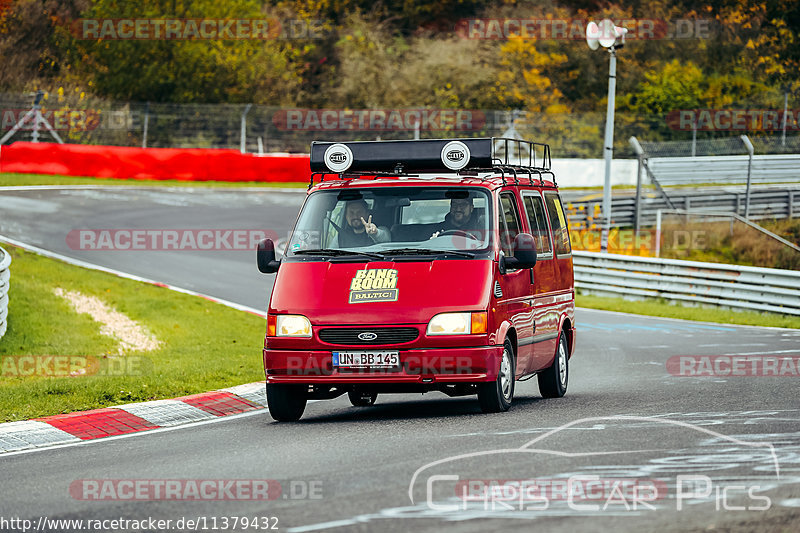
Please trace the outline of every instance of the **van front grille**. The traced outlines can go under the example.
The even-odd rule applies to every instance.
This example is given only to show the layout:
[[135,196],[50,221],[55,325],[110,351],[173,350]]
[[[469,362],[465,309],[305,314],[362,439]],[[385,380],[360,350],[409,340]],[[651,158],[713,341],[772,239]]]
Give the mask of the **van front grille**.
[[[413,341],[419,336],[419,332],[416,328],[410,327],[388,328],[377,328],[362,327],[358,328],[327,328],[319,330],[319,338],[324,342],[332,344],[349,345],[385,345],[405,343]],[[361,333],[362,338],[358,338]]]

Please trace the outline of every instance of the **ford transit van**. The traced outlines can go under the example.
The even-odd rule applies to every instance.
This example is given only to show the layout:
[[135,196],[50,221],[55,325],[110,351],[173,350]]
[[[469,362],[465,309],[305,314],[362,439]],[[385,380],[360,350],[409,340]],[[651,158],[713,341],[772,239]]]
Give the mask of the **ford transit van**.
[[353,406],[370,406],[380,394],[441,392],[451,396],[476,395],[483,412],[502,412],[512,405],[516,381],[536,375],[541,395],[547,398],[563,397],[568,387],[570,358],[575,349],[574,276],[568,227],[547,145],[511,139],[463,139],[313,143],[311,149],[311,180],[308,193],[280,260],[271,239],[260,242],[257,256],[260,272],[277,273],[268,307],[263,357],[269,412],[276,421],[296,421],[302,416],[308,399],[331,399],[346,394]]

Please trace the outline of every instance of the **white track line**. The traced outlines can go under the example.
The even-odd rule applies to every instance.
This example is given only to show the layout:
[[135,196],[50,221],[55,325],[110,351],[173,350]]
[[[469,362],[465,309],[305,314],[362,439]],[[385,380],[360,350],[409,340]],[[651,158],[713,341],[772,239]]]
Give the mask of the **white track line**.
[[93,270],[109,273],[120,277],[163,287],[178,292],[194,296],[198,296],[223,305],[239,310],[265,317],[265,311],[263,311],[226,300],[183,288],[116,270],[66,256],[53,252],[13,239],[0,235],[0,242],[4,242],[19,247],[37,254],[43,256],[55,259],[77,266]]
[[576,310],[598,312],[647,319],[671,321],[681,322],[690,324],[694,323],[699,324],[704,324],[714,326],[722,326],[734,328],[750,328],[765,329],[786,332],[793,332],[800,331],[800,329],[765,326],[746,325],[701,321],[663,317],[622,312],[580,307],[576,306]]
[[[137,437],[142,437],[159,433],[178,430],[223,422],[236,419],[260,415],[265,417],[268,412],[268,408],[261,408],[246,412],[232,415],[220,416],[212,419],[193,422],[180,425],[159,428],[88,440],[82,440],[78,442],[72,442],[43,447],[0,453],[0,461],[7,457],[38,452],[44,452],[58,449],[84,446],[116,440]],[[326,400],[309,400],[309,404],[320,402]]]
[[142,436],[194,427],[257,415],[264,415],[267,409],[257,409],[252,411],[232,415],[216,417],[212,419],[192,422],[176,426],[164,427],[112,436],[99,438],[77,442],[61,444],[40,448],[34,448],[3,453],[0,453],[0,461],[7,457],[23,454],[53,450],[78,446],[84,446],[92,444],[133,437]]

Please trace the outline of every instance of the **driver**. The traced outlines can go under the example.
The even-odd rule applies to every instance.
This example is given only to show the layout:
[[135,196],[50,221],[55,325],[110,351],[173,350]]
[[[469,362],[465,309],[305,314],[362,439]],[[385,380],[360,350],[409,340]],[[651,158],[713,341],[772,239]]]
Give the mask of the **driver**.
[[454,231],[468,232],[479,240],[482,240],[481,233],[485,227],[485,222],[483,217],[478,215],[474,210],[473,200],[472,196],[465,198],[452,198],[450,201],[450,209],[439,229],[432,234],[431,239],[438,237],[441,232]]
[[387,242],[391,239],[391,235],[388,229],[384,227],[379,227],[372,222],[372,216],[369,212],[368,205],[364,199],[347,201],[345,208],[345,217],[347,224],[340,231],[337,238],[337,247],[344,248],[368,246],[377,243]]

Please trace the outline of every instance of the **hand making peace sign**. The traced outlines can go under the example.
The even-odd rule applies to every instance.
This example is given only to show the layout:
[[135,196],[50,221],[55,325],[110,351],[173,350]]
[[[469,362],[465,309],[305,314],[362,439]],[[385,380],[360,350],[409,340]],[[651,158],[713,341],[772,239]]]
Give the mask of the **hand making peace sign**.
[[366,222],[362,216],[361,221],[365,229],[367,234],[372,235],[377,233],[378,229],[376,225],[372,223],[372,215],[369,215],[369,218]]

